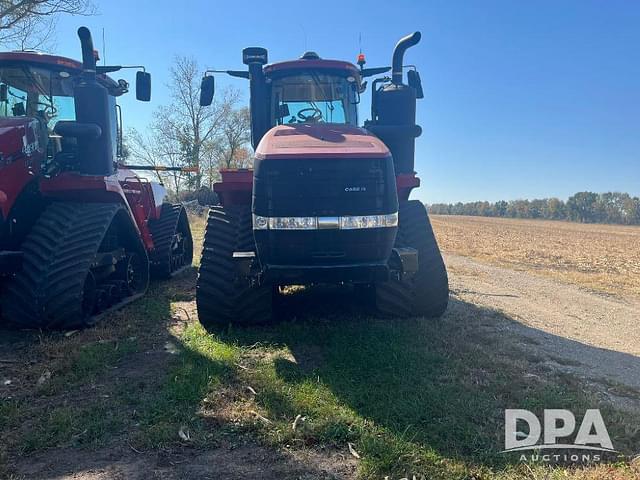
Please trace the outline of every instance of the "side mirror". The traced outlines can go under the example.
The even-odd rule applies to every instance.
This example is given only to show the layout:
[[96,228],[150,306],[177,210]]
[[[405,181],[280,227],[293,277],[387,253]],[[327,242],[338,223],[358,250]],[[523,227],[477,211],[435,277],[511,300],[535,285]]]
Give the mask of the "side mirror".
[[26,113],[25,106],[24,102],[19,102],[15,104],[14,104],[12,108],[13,117],[14,116],[26,116]]
[[4,103],[8,101],[8,86],[5,84],[0,84],[0,102]]
[[148,72],[138,71],[136,75],[136,96],[137,100],[146,102],[150,101],[151,97],[151,76]]
[[416,99],[420,99],[424,98],[424,94],[419,73],[415,70],[408,70],[407,75],[408,85],[412,87],[416,90]]
[[215,80],[213,76],[205,76],[202,80],[200,90],[200,106],[207,106],[211,105],[214,96],[215,88]]

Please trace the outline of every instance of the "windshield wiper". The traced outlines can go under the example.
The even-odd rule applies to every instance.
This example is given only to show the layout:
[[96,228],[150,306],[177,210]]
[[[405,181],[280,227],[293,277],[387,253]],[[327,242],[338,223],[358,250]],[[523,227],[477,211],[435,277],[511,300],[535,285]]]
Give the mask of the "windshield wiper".
[[[313,71],[313,69],[310,73],[312,78],[318,87],[322,94],[325,102],[328,102],[328,109],[333,112],[335,108],[332,103],[332,101],[326,93],[319,77],[317,73],[317,72]],[[313,107],[317,108],[315,105]]]

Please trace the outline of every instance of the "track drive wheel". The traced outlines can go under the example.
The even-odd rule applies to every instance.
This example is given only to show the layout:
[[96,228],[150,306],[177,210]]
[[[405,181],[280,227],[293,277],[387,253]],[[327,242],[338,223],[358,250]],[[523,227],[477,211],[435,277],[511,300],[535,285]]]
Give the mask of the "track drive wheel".
[[162,207],[160,218],[149,221],[149,226],[155,246],[154,250],[150,253],[151,273],[154,278],[165,279],[175,275],[184,268],[190,266],[193,258],[193,241],[186,211],[182,205],[164,203]]
[[448,304],[449,291],[447,271],[431,226],[426,209],[422,203],[416,200],[401,203],[399,211],[399,224],[395,247],[410,247],[418,250],[418,271],[413,276],[406,278],[394,278],[387,282],[374,285],[374,293],[376,310],[384,316],[406,317],[410,316],[439,317],[445,312]]
[[239,274],[232,255],[236,251],[255,251],[250,207],[228,207],[215,206],[210,209],[205,233],[203,250],[197,285],[196,296],[199,318],[202,325],[208,330],[231,323],[246,324],[266,323],[272,318],[273,298],[273,288],[268,285],[257,285],[252,280]]
[[128,293],[132,295],[144,293],[148,284],[148,262],[145,250],[126,209],[119,203],[97,204],[57,202],[50,205],[40,217],[23,243],[23,267],[10,281],[1,299],[3,315],[13,324],[25,328],[49,328],[64,329],[82,327],[92,324],[96,314],[122,298],[120,291],[114,297],[115,285],[120,285],[119,273],[126,258],[136,256],[143,259],[136,264],[135,276],[137,283]]

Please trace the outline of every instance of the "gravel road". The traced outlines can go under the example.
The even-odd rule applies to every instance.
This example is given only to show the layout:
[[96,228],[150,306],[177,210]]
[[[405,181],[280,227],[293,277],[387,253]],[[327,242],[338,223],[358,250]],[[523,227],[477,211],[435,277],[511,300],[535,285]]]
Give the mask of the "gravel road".
[[[505,331],[530,338],[528,349],[538,354],[546,354],[547,361],[557,368],[571,372],[594,382],[611,386],[611,382],[624,385],[640,392],[640,299],[607,296],[523,271],[519,271],[483,264],[466,257],[449,254],[444,256],[449,270],[452,294],[463,302],[487,308],[498,310],[513,321],[503,325]],[[640,403],[640,394],[636,400]]]

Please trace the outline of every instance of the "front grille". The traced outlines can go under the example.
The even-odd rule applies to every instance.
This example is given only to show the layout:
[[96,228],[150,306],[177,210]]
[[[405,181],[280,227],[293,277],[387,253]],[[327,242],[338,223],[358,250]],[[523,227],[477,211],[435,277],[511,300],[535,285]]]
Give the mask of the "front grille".
[[296,216],[309,216],[318,217],[329,216],[385,214],[397,211],[397,199],[392,158],[375,159],[296,159],[286,160],[274,159],[258,161],[255,166],[253,210],[256,214],[269,217]]

